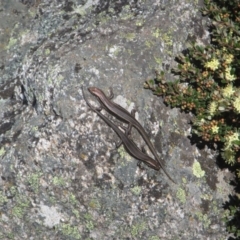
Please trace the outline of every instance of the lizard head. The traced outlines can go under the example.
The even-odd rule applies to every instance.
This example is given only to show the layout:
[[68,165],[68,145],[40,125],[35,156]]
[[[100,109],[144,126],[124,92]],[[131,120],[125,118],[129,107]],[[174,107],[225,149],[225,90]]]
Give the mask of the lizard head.
[[96,87],[89,87],[88,90],[89,92],[97,97],[100,97],[101,95],[105,95],[102,90]]

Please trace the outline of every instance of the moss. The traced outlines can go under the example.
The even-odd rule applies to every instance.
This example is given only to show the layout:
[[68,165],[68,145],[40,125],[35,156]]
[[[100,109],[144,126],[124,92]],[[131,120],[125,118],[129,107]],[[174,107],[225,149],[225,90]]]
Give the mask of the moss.
[[177,192],[176,197],[183,203],[187,202],[186,201],[186,195],[185,190],[184,190],[180,188],[177,190]]
[[196,178],[201,178],[205,175],[205,171],[201,169],[201,166],[199,162],[195,161],[193,164],[193,169],[192,167],[194,176],[198,177]]

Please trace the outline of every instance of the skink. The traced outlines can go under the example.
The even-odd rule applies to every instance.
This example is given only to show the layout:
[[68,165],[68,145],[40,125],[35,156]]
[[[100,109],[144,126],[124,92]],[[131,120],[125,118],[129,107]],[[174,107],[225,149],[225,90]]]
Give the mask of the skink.
[[[163,167],[159,162],[154,160],[149,156],[145,154],[137,147],[135,143],[128,138],[128,133],[126,132],[125,134],[114,124],[106,117],[97,110],[97,108],[95,108],[87,101],[82,87],[83,96],[86,102],[91,109],[95,112],[117,133],[125,147],[125,148],[129,153],[132,156],[143,162],[153,169],[158,170],[162,168],[164,172],[168,177],[171,181],[175,182],[169,175]],[[90,92],[96,89],[100,91],[97,91],[101,93],[104,94],[99,96],[103,96],[103,101],[106,100],[109,105],[114,111],[110,111],[111,113],[115,113],[115,109],[116,105],[118,108],[116,109],[120,109],[117,114],[121,114],[121,110],[123,113],[123,115],[116,115],[120,117],[119,118],[123,119],[126,121],[128,120],[124,119],[125,114],[129,120],[131,116],[131,123],[130,121],[129,124],[137,122],[137,127],[138,125],[140,130],[141,129],[144,131],[146,138],[147,136],[141,125],[138,123],[136,119],[134,119],[131,114],[126,111],[125,109],[118,105],[110,101],[100,89],[94,88],[89,88]],[[102,103],[103,104],[101,100],[100,103]],[[134,120],[133,122],[132,119]]]
[[160,166],[158,162],[154,160],[150,157],[142,152],[133,141],[129,139],[127,134],[123,133],[116,125],[101,113],[88,102],[86,98],[82,86],[82,90],[84,99],[89,107],[113,129],[117,134],[121,140],[127,152],[133,157],[143,162],[150,167],[156,170],[160,170]]
[[97,97],[102,107],[109,112],[114,115],[118,118],[124,121],[129,124],[128,128],[128,132],[130,131],[132,126],[136,128],[141,136],[142,136],[144,140],[158,162],[160,166],[168,177],[174,182],[171,178],[167,173],[163,166],[162,162],[159,158],[157,154],[155,149],[149,139],[144,129],[139,122],[135,119],[133,115],[132,115],[125,109],[119,105],[115,103],[110,100],[113,96],[112,92],[111,91],[111,96],[112,97],[108,98],[101,89],[94,87],[89,87],[88,89],[90,93]]

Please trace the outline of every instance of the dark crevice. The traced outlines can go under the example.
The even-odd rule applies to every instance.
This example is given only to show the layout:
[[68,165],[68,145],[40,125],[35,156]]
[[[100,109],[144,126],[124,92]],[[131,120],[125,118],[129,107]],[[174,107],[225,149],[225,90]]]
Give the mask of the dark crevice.
[[28,103],[27,99],[25,95],[25,89],[23,85],[21,85],[22,101],[23,105],[28,105]]

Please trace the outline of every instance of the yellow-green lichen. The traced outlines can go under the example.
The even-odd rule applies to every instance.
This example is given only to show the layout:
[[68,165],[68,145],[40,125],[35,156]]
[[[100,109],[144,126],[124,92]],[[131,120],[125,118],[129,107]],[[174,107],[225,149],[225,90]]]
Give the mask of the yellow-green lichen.
[[140,223],[138,223],[132,226],[130,231],[132,236],[135,237],[140,235],[143,231],[147,229],[147,227],[146,223],[142,222]]
[[110,20],[111,20],[111,19],[110,15],[108,15],[104,12],[102,12],[96,16],[96,20],[100,22],[101,22],[102,25],[105,24]]
[[162,39],[167,46],[172,46],[173,44],[173,42],[172,37],[170,33],[165,33],[162,35]]
[[10,190],[11,195],[15,196],[17,192],[17,187],[16,186],[12,186],[11,185]]
[[38,192],[39,188],[39,180],[42,175],[43,174],[39,172],[37,173],[30,174],[27,178],[27,180],[31,187],[35,193]]
[[86,223],[85,227],[86,225],[86,227],[89,231],[94,229],[94,225],[93,221],[92,216],[90,213],[86,213],[85,215],[84,213],[84,218]]
[[210,194],[202,194],[201,197],[202,199],[211,201],[213,198],[214,197]]
[[86,15],[86,8],[82,6],[78,7],[76,7],[74,8],[74,12],[80,14],[82,16]]
[[135,53],[131,50],[133,49],[126,49],[128,50],[124,52],[127,52],[129,56],[131,56]]
[[142,19],[138,19],[136,22],[136,26],[140,27],[143,26],[144,22],[144,20]]
[[84,219],[88,220],[92,220],[92,215],[90,213],[86,213],[85,215],[84,213]]
[[14,38],[10,38],[8,44],[6,48],[9,49],[13,46],[16,45],[17,41],[18,40]]
[[37,8],[33,7],[31,9],[30,7],[28,12],[30,16],[30,17],[35,18],[37,14]]
[[0,191],[0,205],[1,205],[7,202],[8,200],[6,196],[4,195],[2,191]]
[[149,48],[151,48],[154,44],[152,41],[148,40],[146,42],[145,40],[145,45]]
[[193,164],[193,169],[192,167],[193,171],[193,175],[197,177],[197,178],[201,178],[205,175],[205,171],[201,169],[201,166],[199,162],[195,161]]
[[38,126],[33,126],[31,129],[32,132],[38,132]]
[[162,65],[162,59],[154,56],[154,58],[155,60],[158,65]]
[[13,207],[12,212],[13,215],[19,218],[22,218],[24,214],[25,214],[30,203],[27,199],[22,199],[18,198],[17,200],[17,204]]
[[70,193],[69,198],[70,203],[74,205],[77,204],[78,200],[77,202],[76,196],[72,193]]
[[134,186],[136,187],[131,188],[131,192],[135,194],[135,195],[139,195],[141,192],[141,187],[139,186]]
[[62,234],[68,237],[74,238],[78,240],[81,239],[81,236],[77,227],[76,226],[72,226],[69,224],[61,224],[59,228],[61,229],[59,230],[63,233]]
[[75,218],[79,218],[80,216],[80,214],[78,210],[76,209],[74,209],[72,210],[73,214],[77,217]]
[[3,156],[5,154],[5,150],[4,147],[1,147],[0,152],[0,156]]
[[55,176],[52,180],[53,184],[57,186],[66,186],[66,180],[64,178]]
[[161,239],[157,236],[152,236],[147,239],[149,240],[159,240]]
[[126,152],[123,146],[122,146],[118,148],[118,152],[121,158],[124,158],[128,160],[128,162],[131,158]]
[[186,201],[186,194],[184,189],[180,188],[177,190],[176,197],[183,203],[187,202]]
[[219,210],[218,205],[216,201],[213,201],[212,204],[212,209],[215,214],[218,214],[219,212]]
[[208,217],[207,214],[204,214],[200,212],[197,212],[196,215],[200,222],[201,221],[202,222],[204,227],[207,228],[208,228],[211,223],[211,221]]
[[47,80],[48,84],[53,84],[53,81],[51,77],[47,77],[49,78]]
[[54,205],[55,204],[57,200],[56,200],[55,196],[49,196],[49,200],[52,205]]
[[185,185],[187,183],[187,179],[183,177],[182,180],[182,181]]
[[120,52],[121,52],[121,48],[119,46],[113,45],[114,46],[109,47],[109,55],[112,57],[117,57]]
[[[7,239],[16,239],[15,236],[13,232],[9,233],[7,233]],[[3,239],[5,238],[0,238]],[[4,237],[6,237],[5,235]]]
[[127,4],[124,8],[123,6],[122,15],[121,13],[121,18],[122,20],[126,20],[134,18],[134,14],[133,13],[129,13],[130,11],[129,12],[129,7]]
[[96,199],[91,199],[89,202],[88,206],[93,209],[99,209],[101,207],[99,201]]
[[49,55],[51,52],[52,51],[48,48],[46,49],[45,50],[45,55]]
[[88,230],[90,231],[94,229],[94,225],[92,220],[86,220],[86,225],[85,225]]
[[110,7],[108,10],[109,13],[113,13],[114,15],[115,11],[114,8]]
[[156,28],[152,34],[155,38],[158,38],[159,37],[161,32],[159,28]]
[[64,76],[60,74],[58,75],[56,80],[59,82],[62,82],[60,81],[64,80]]
[[124,38],[129,41],[133,41],[134,40],[136,36],[135,33],[128,33],[124,35]]
[[23,218],[22,217],[24,213],[24,209],[18,206],[15,206],[12,210],[12,214],[15,216],[19,218]]

